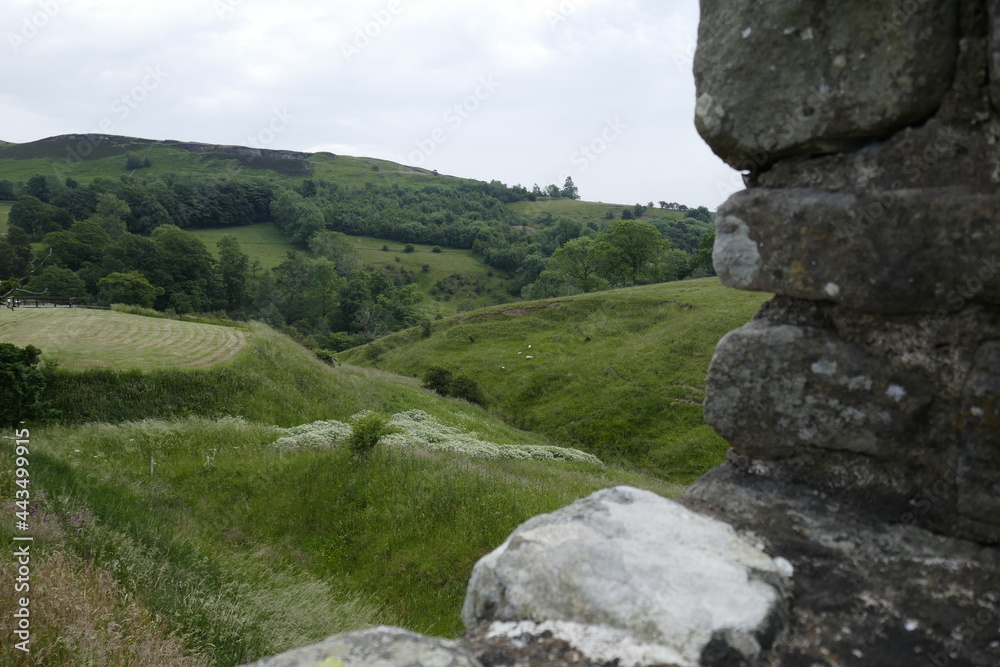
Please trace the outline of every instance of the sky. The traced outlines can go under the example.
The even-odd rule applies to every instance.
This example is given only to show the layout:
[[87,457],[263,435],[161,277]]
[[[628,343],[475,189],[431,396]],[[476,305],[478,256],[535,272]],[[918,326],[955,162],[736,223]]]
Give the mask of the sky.
[[0,9],[0,68],[6,81],[0,90],[0,139],[21,143],[61,134],[89,132],[381,158],[467,178],[543,187],[572,178],[584,200],[624,204],[666,201],[714,209],[743,185],[740,176],[715,156],[694,129],[695,92],[692,69],[698,18],[698,0],[284,0],[172,0],[165,2],[126,0],[4,0]]

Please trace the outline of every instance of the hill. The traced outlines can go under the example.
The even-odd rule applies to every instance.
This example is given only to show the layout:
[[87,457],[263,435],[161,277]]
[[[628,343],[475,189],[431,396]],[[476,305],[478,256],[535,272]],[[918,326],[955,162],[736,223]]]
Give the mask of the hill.
[[[68,134],[26,143],[0,145],[0,179],[23,183],[35,174],[52,175],[60,181],[70,177],[81,183],[88,183],[97,178],[117,179],[131,173],[149,178],[171,173],[229,178],[238,175],[263,178],[288,185],[308,178],[325,179],[348,185],[404,183],[411,185],[460,183],[467,179],[437,175],[429,171],[372,158],[341,156],[323,152],[313,154],[291,151],[205,144],[172,140],[156,140],[112,135]],[[129,155],[139,159],[148,158],[150,166],[134,170],[126,166]]]
[[342,360],[412,376],[422,376],[432,365],[469,376],[484,390],[491,412],[517,427],[544,434],[560,444],[586,449],[603,458],[638,463],[653,474],[675,482],[688,483],[721,461],[727,444],[703,423],[702,412],[706,372],[717,341],[727,332],[747,322],[768,296],[726,289],[715,279],[700,279],[495,307],[451,317],[435,324],[429,338],[419,328],[403,331],[341,354]]
[[[441,636],[460,633],[459,611],[472,565],[529,516],[550,511],[599,488],[625,483],[676,496],[680,488],[620,469],[586,462],[481,458],[483,454],[436,452],[406,434],[365,458],[353,457],[347,448],[305,437],[316,429],[278,430],[319,420],[344,420],[364,409],[423,416],[419,425],[462,443],[478,440],[534,447],[550,444],[546,437],[514,429],[464,401],[441,398],[409,379],[370,369],[326,365],[282,334],[251,324],[246,345],[227,361],[199,370],[179,370],[165,360],[154,370],[60,370],[50,400],[72,424],[30,426],[32,570],[42,591],[32,623],[33,653],[12,664],[135,664],[143,654],[147,664],[237,664],[317,640],[337,631],[386,622]],[[82,336],[66,342],[106,366],[118,365],[113,352]],[[111,330],[125,334],[142,324],[140,316],[101,312]],[[14,498],[14,474],[0,475],[0,498]],[[0,612],[4,629],[15,606],[8,586]],[[11,522],[3,523],[0,537],[11,538]],[[45,316],[76,315],[65,308]],[[293,440],[279,447],[280,435]]]

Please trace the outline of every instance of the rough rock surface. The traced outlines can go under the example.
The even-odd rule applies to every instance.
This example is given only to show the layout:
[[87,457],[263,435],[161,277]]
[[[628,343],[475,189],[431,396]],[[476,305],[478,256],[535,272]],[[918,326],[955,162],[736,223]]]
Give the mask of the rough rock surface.
[[246,667],[481,667],[480,663],[466,652],[454,641],[430,638],[399,628],[381,626],[375,628],[336,635],[316,644],[257,661]]
[[[787,562],[777,562],[722,523],[705,518],[655,494],[627,487],[618,487],[596,493],[554,513],[533,518],[514,531],[503,545],[479,561],[473,571],[462,616],[469,630],[492,622],[494,634],[508,638],[549,633],[592,659],[610,662],[617,658],[621,665],[667,664],[696,665],[706,654],[728,655],[739,664],[758,664],[770,653],[785,626]],[[512,623],[504,629],[495,625],[496,621]]]
[[728,0],[702,0],[698,50],[694,65],[697,87],[696,124],[704,139],[721,158],[737,169],[758,169],[792,153],[837,152],[926,119],[939,107],[952,82],[959,45],[957,29],[957,0],[924,1],[901,4],[863,0],[829,3],[778,0],[734,3]]
[[[683,502],[760,539],[770,554],[790,560],[795,571],[788,640],[775,663],[783,666],[910,665],[1000,665],[1000,302],[1000,0],[868,3],[867,14],[850,3],[724,3],[714,0],[702,4],[704,22],[728,11],[750,30],[724,40],[703,22],[699,47],[699,94],[711,96],[713,105],[699,103],[698,127],[711,146],[733,165],[748,170],[748,190],[732,197],[719,211],[714,259],[721,280],[733,287],[777,293],[751,324],[723,338],[716,351],[708,379],[705,419],[732,443],[728,463],[698,481]],[[866,65],[841,67],[838,92],[823,109],[768,130],[766,114],[786,99],[794,107],[831,82],[831,63],[843,63],[837,40],[856,34],[855,56],[866,55]],[[778,30],[790,15],[812,17],[814,45],[779,39]],[[895,13],[881,45],[870,17],[879,12]],[[761,51],[751,58],[751,38],[759,32]],[[900,85],[885,87],[885,75]]]

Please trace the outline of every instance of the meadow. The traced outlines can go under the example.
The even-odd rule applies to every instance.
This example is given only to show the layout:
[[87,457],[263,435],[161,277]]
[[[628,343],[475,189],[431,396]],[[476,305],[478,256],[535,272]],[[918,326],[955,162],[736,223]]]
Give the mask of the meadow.
[[[525,520],[610,485],[628,484],[675,497],[683,488],[620,467],[584,461],[496,459],[473,453],[431,451],[416,439],[388,441],[361,459],[336,441],[317,447],[277,446],[285,428],[329,419],[346,421],[364,409],[392,414],[418,410],[463,438],[524,446],[552,446],[544,435],[517,430],[467,402],[436,396],[413,380],[370,369],[326,365],[286,337],[254,323],[244,347],[229,360],[198,370],[176,370],[168,360],[148,372],[132,371],[124,360],[105,357],[106,370],[60,371],[52,400],[70,423],[31,427],[33,567],[38,576],[35,598],[48,612],[35,617],[33,654],[16,656],[16,665],[87,664],[118,665],[232,665],[292,648],[347,629],[388,622],[435,635],[456,636],[462,629],[459,612],[471,566]],[[13,498],[13,462],[6,458],[0,466],[0,498]],[[13,603],[0,606],[1,641],[9,642]],[[98,359],[106,354],[84,338],[75,343]],[[11,523],[1,522],[0,539],[11,539]],[[139,324],[114,320],[122,332]],[[15,511],[9,499],[2,511]]]
[[342,360],[419,378],[433,365],[471,377],[483,390],[489,411],[506,422],[550,437],[554,442],[592,452],[603,459],[636,465],[661,478],[686,485],[720,462],[728,445],[703,422],[702,407],[708,365],[717,342],[725,333],[748,322],[768,296],[727,290],[714,278],[632,288],[494,307],[459,315],[435,323],[428,337],[420,327],[400,332],[340,354]]

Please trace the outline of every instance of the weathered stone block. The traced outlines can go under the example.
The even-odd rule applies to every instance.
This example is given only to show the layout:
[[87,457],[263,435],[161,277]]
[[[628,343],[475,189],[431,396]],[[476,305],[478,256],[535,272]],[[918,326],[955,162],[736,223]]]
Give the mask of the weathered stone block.
[[1000,304],[1000,197],[993,195],[971,195],[956,189],[927,189],[858,193],[800,189],[757,189],[736,193],[718,210],[713,260],[721,280],[728,286],[843,304],[856,309],[879,313],[949,313],[963,308],[970,300]]
[[726,525],[694,513],[655,494],[625,486],[601,491],[553,513],[533,518],[514,531],[505,543],[475,565],[461,616],[470,630],[490,623],[496,633],[519,637],[545,634],[568,643],[592,659],[615,664],[673,664],[692,667],[709,655],[715,660],[704,664],[757,664],[770,653],[784,627],[788,565],[769,557]]
[[1000,111],[1000,0],[989,0],[988,6],[991,25],[990,52],[991,94],[991,100],[994,108]]
[[382,626],[369,629],[336,635],[318,643],[252,663],[245,667],[325,667],[332,665],[348,667],[481,667],[480,663],[459,646],[459,642],[427,637],[399,628]]
[[703,138],[722,159],[737,169],[755,169],[795,153],[835,152],[926,119],[939,107],[953,80],[959,44],[957,0],[896,3],[853,0],[837,3],[820,3],[785,0],[734,3],[729,0],[702,0],[698,47],[694,64],[697,87],[696,125]]
[[961,427],[962,437],[958,475],[958,512],[968,519],[1000,526],[1000,341],[984,345],[979,352],[976,366],[969,378],[965,392]]
[[920,428],[918,417],[932,399],[929,387],[916,378],[896,370],[827,330],[757,321],[726,335],[719,344],[709,370],[705,418],[739,453],[759,458],[779,458],[793,455],[801,446],[847,451],[884,459],[894,457],[911,445],[911,434]]

